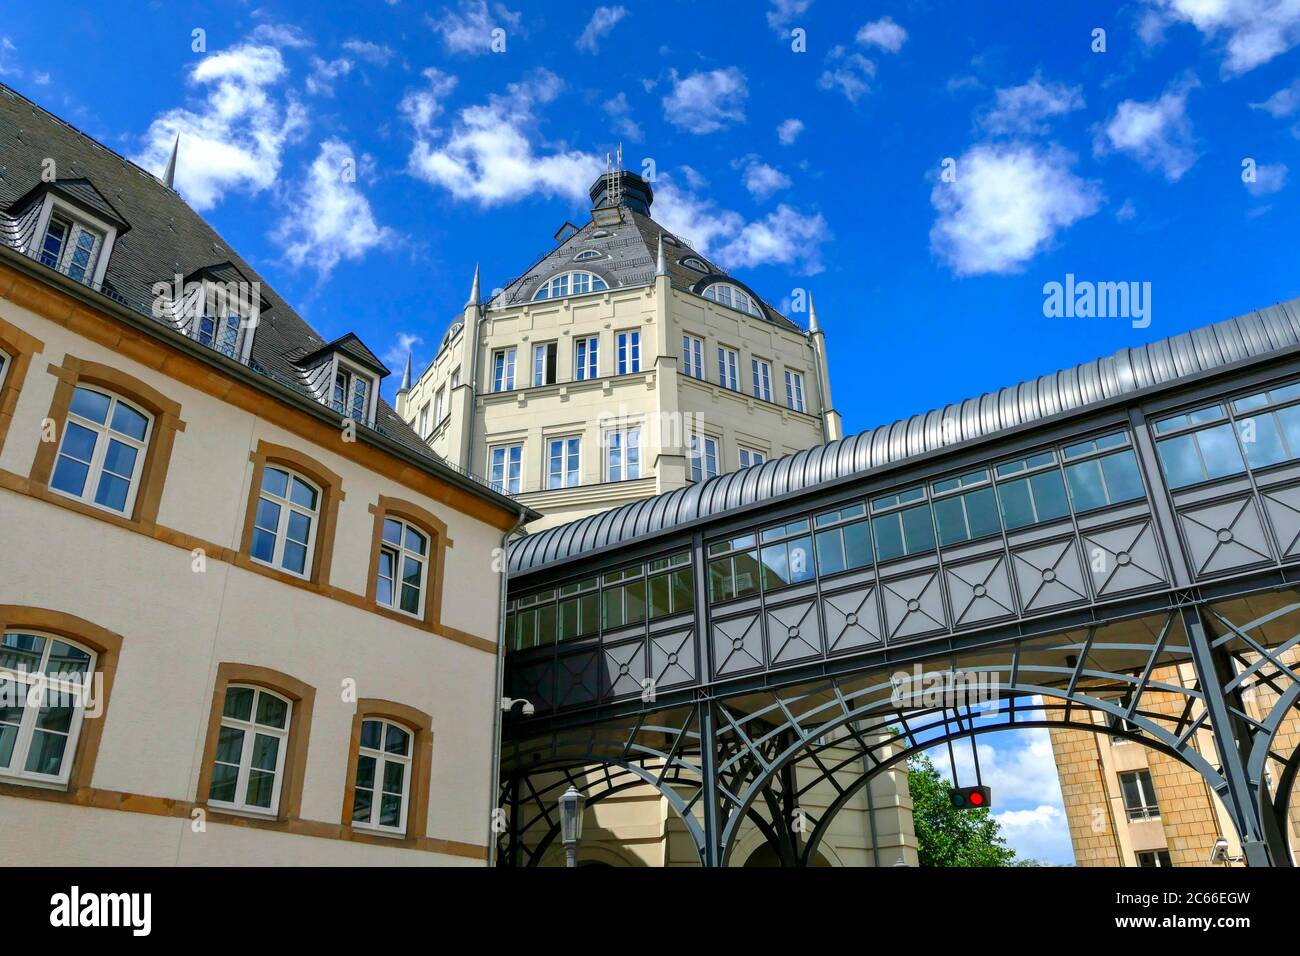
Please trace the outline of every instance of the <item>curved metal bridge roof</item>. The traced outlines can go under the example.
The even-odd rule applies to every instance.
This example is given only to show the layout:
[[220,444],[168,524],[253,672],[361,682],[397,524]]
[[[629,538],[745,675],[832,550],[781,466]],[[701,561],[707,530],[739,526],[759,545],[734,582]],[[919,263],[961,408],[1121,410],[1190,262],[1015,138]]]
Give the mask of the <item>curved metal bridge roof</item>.
[[521,573],[709,516],[718,515],[945,448],[949,449],[1020,426],[1158,385],[1167,385],[1214,369],[1300,345],[1300,298],[1114,354],[805,450],[529,535],[511,545],[509,572]]

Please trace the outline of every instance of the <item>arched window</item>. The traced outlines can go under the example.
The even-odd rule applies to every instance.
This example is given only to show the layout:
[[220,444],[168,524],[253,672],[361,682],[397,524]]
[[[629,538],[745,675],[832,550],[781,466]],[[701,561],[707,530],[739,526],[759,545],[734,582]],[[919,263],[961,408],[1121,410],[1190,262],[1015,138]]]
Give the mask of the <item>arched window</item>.
[[62,636],[14,627],[5,629],[0,640],[0,776],[63,784],[68,781],[87,704],[92,702],[96,653]]
[[596,250],[589,249],[582,251],[575,255],[573,261],[588,261],[603,258],[603,254]]
[[539,288],[532,299],[536,300],[552,299],[601,291],[608,289],[607,283],[601,277],[590,272],[580,271],[572,271],[555,276]]
[[353,786],[351,822],[354,827],[398,833],[406,832],[414,748],[414,731],[391,720],[375,717],[364,719],[361,724]]
[[316,535],[318,530],[321,489],[313,482],[303,476],[280,465],[268,463],[263,469],[261,484],[251,540],[250,555],[255,560],[300,577],[310,577]]
[[207,798],[212,805],[254,812],[274,813],[278,810],[293,709],[292,700],[264,687],[238,684],[227,685],[213,760]]
[[108,390],[79,385],[74,389],[50,484],[53,491],[123,515],[132,514],[147,449],[152,416]]
[[680,260],[680,264],[687,268],[706,274],[712,271],[707,264],[697,257],[689,256]]
[[708,286],[702,293],[705,298],[718,303],[761,318],[763,314],[751,296],[737,286],[730,283],[718,282]]
[[429,539],[425,533],[409,522],[397,517],[384,518],[377,574],[376,599],[379,604],[418,618],[423,617],[427,575]]

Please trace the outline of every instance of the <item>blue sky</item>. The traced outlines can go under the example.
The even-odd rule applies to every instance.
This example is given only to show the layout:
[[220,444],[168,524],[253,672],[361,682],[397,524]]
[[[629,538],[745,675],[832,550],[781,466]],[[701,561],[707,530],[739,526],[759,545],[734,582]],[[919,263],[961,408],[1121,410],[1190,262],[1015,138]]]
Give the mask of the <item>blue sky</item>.
[[[121,153],[160,170],[177,132],[182,134],[178,189],[327,337],[354,329],[396,369],[409,346],[421,367],[465,299],[476,262],[489,289],[525,271],[564,220],[585,218],[587,186],[620,141],[629,169],[654,168],[657,216],[780,307],[796,289],[812,290],[828,339],[835,401],[850,432],[1300,294],[1290,224],[1295,221],[1300,127],[1300,9],[1268,0],[1013,0],[995,5],[919,0],[850,5],[829,0],[486,3],[481,0],[222,3],[169,1],[63,4],[56,29],[39,5],[10,5],[0,29],[0,78]],[[1042,817],[1012,827],[1028,853],[1057,861],[1070,857],[1054,794],[1040,780],[1041,743],[999,734],[989,761],[1011,769],[1001,806]],[[1088,280],[1151,283],[1150,320],[1045,317],[1043,285],[1069,275]]]

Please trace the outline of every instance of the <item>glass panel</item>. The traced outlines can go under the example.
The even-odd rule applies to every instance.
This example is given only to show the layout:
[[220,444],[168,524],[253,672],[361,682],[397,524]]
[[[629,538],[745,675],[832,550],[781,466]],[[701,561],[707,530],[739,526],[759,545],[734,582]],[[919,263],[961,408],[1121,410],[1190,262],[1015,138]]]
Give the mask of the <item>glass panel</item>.
[[757,551],[751,551],[736,554],[733,559],[735,572],[734,580],[737,597],[751,596],[758,592],[760,579],[760,568]]
[[851,569],[865,567],[873,561],[870,525],[866,520],[843,527],[845,555],[847,568]]
[[762,548],[763,584],[764,589],[775,589],[790,583],[787,552],[785,544],[778,544]]
[[653,620],[671,613],[670,580],[669,575],[657,575],[649,580],[649,616]]
[[51,487],[78,497],[82,496],[89,471],[88,465],[60,455],[53,475],[51,479]]
[[61,675],[69,677],[86,674],[89,670],[92,657],[84,651],[60,641],[53,641],[46,671],[52,675]]
[[305,547],[300,544],[290,541],[285,542],[282,565],[285,569],[298,574],[305,574],[305,568],[307,551]]
[[904,552],[903,537],[901,520],[899,514],[893,514],[880,518],[872,519],[872,524],[875,537],[875,549],[880,561],[888,561],[903,556]]
[[287,702],[269,693],[262,692],[258,694],[256,723],[265,726],[283,729],[286,725],[288,710]]
[[119,401],[113,413],[111,428],[117,432],[140,441],[144,441],[148,422],[147,418],[133,408]]
[[810,537],[804,536],[788,542],[790,582],[798,583],[812,579],[814,575],[814,563],[812,555],[812,541]]
[[256,734],[254,738],[250,766],[258,770],[274,771],[279,753],[280,737],[264,734]]
[[104,471],[101,476],[95,499],[96,503],[116,511],[124,512],[129,491],[130,485],[128,481]]
[[1189,434],[1157,442],[1157,449],[1166,473],[1167,480],[1170,488],[1178,488],[1204,480],[1205,474],[1197,452],[1194,437]]
[[1034,523],[1034,513],[1029,491],[1028,478],[1014,481],[998,485],[997,490],[1003,522],[1006,528],[1014,529]]
[[1231,424],[1224,423],[1195,433],[1205,464],[1209,479],[1213,479],[1239,473],[1245,469]]
[[1264,415],[1239,421],[1237,425],[1239,435],[1249,463],[1253,467],[1262,467],[1280,462],[1288,457],[1274,415]]
[[427,543],[427,539],[424,534],[408,526],[405,532],[405,545],[407,549],[421,555],[425,554]]
[[45,646],[45,639],[37,635],[6,633],[0,643],[0,666],[23,671],[33,671],[38,670]]
[[291,501],[311,511],[316,510],[317,494],[316,489],[294,476],[290,496]]
[[278,497],[286,497],[288,488],[289,475],[283,471],[269,466],[264,469],[262,484],[262,489]]
[[1143,497],[1145,492],[1135,456],[1132,451],[1126,451],[1121,453],[1104,457],[1100,461],[1111,503],[1115,503],[1132,500]]
[[215,763],[213,767],[208,797],[209,800],[220,801],[229,803],[235,801],[238,772],[238,766],[233,764]]
[[1300,406],[1292,406],[1278,411],[1274,414],[1280,423],[1288,445],[1293,455],[1300,452]]
[[605,590],[602,595],[603,605],[603,618],[605,630],[620,627],[624,624],[623,605],[623,590],[620,586]]
[[639,623],[645,620],[646,608],[646,583],[643,579],[625,585],[626,597],[626,622],[630,624]]
[[672,603],[674,612],[679,613],[694,608],[694,597],[691,572],[689,567],[672,572],[671,577]]
[[385,793],[381,795],[380,804],[380,810],[378,823],[383,826],[396,827],[400,825],[400,816],[401,800],[400,796]]
[[105,394],[82,387],[76,387],[69,407],[71,412],[81,417],[100,424],[106,424],[109,408],[112,400]]
[[968,539],[968,534],[961,495],[939,500],[934,503],[934,514],[938,529],[939,543],[945,546]]
[[226,693],[223,712],[223,716],[246,721],[250,719],[252,711],[254,692],[251,688],[241,687],[229,687]]
[[290,510],[287,521],[286,536],[289,541],[301,544],[306,544],[310,535],[311,519],[301,512]]
[[114,439],[110,439],[106,450],[103,468],[112,474],[126,478],[130,478],[133,474],[138,452],[136,448]]
[[375,720],[363,720],[360,738],[360,746],[371,749],[379,749],[382,735],[383,726],[382,722]]
[[845,570],[845,562],[843,550],[843,530],[837,528],[827,531],[819,532],[815,537],[817,558],[819,573],[823,575],[832,575]]
[[274,773],[261,770],[250,770],[247,787],[246,802],[248,806],[270,809],[275,777]]
[[935,549],[935,539],[930,507],[926,505],[901,512],[907,554],[913,554]]
[[400,727],[389,724],[387,729],[384,748],[386,752],[401,755],[409,755],[411,734]]
[[995,494],[991,487],[984,487],[971,492],[963,496],[965,502],[969,529],[972,539],[999,533],[1001,529]]
[[32,737],[25,766],[26,772],[55,776],[59,775],[67,739],[66,734],[37,731]]
[[244,741],[244,730],[235,727],[221,726],[215,752],[215,760],[219,762],[237,765],[241,758]]
[[1094,460],[1067,466],[1066,473],[1071,497],[1076,511],[1085,511],[1107,505],[1106,491],[1103,483],[1100,461]]
[[582,596],[579,600],[580,636],[585,636],[597,633],[599,629],[599,596],[595,592]]
[[402,538],[402,526],[400,522],[387,517],[384,521],[382,536],[383,540],[394,545],[400,545]]
[[537,616],[538,623],[537,630],[537,646],[549,646],[555,642],[557,629],[556,608],[555,604],[548,604],[538,609]]

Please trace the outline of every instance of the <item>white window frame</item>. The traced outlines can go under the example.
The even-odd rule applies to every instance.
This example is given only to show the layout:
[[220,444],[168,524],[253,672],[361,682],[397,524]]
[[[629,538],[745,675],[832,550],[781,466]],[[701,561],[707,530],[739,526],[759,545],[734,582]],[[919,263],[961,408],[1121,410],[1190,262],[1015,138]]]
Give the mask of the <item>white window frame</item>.
[[418,422],[418,433],[422,439],[427,439],[430,434],[429,422],[430,402],[425,402],[419,411]]
[[[545,469],[547,490],[556,490],[580,486],[582,482],[582,443],[580,435],[553,436],[547,439]],[[559,460],[561,465],[559,485],[551,483],[553,478],[551,465],[555,457],[554,448],[557,444],[561,446]],[[574,476],[575,480],[570,484],[569,476]],[[576,451],[571,445],[576,441]]]
[[4,350],[0,348],[0,388],[3,388],[13,362],[13,358]]
[[492,354],[492,374],[493,392],[502,392],[514,390],[516,381],[516,365],[517,353],[514,347],[494,350]]
[[764,401],[772,402],[772,367],[770,362],[759,358],[751,358],[751,366],[754,396]]
[[574,381],[594,380],[599,377],[599,336],[584,336],[574,340]]
[[[204,795],[208,805],[241,813],[272,817],[277,816],[283,787],[286,753],[294,715],[293,701],[281,694],[261,686],[237,682],[226,685],[225,695],[233,689],[248,689],[254,691],[249,720],[225,716],[225,697],[223,697],[219,726],[242,730],[244,735],[235,787],[235,801],[223,801]],[[248,778],[251,774],[252,753],[257,734],[279,738],[270,807],[260,807],[246,803]],[[276,698],[286,704],[285,727],[278,728],[256,722],[259,697],[263,694]],[[215,776],[217,749],[213,749],[211,773]],[[218,731],[217,747],[220,740]]]
[[739,468],[753,467],[763,464],[767,461],[767,454],[761,451],[743,446],[740,446],[738,450]]
[[701,380],[705,380],[705,373],[703,360],[704,344],[703,338],[683,332],[683,373],[689,377]]
[[709,285],[701,293],[703,297],[720,305],[725,306],[755,317],[762,318],[762,313],[754,299],[750,294],[733,283],[717,282]]
[[572,270],[551,277],[539,287],[533,297],[533,301],[540,301],[608,291],[608,283],[600,276],[587,270]]
[[[87,703],[90,698],[98,656],[94,650],[64,636],[36,630],[14,628],[0,632],[5,638],[11,635],[41,638],[44,642],[39,660],[33,669],[0,667],[0,681],[8,681],[10,689],[3,692],[20,694],[24,704],[9,762],[9,767],[0,769],[0,780],[10,779],[30,783],[43,783],[57,786],[66,784],[69,779]],[[71,699],[73,712],[70,720],[58,773],[46,774],[24,769],[36,732],[59,733],[35,727],[36,721],[48,698],[43,698],[38,706],[31,706],[32,692],[40,693],[43,687],[43,695],[53,695],[59,704]],[[55,642],[67,645],[88,655],[90,659],[84,674],[50,674],[49,661]]]
[[[521,493],[523,480],[523,444],[518,442],[493,445],[488,449],[488,464],[489,482],[495,489],[505,494],[514,495]],[[517,470],[517,477],[511,478],[510,470]],[[499,481],[495,475],[499,466],[501,476]],[[500,452],[500,461],[497,460]]]
[[619,375],[640,373],[641,369],[641,334],[639,328],[616,332],[616,368]]
[[717,476],[719,463],[719,441],[715,438],[697,433],[691,433],[689,440],[688,453],[689,473],[691,482],[701,482]]
[[786,369],[784,374],[786,390],[786,403],[788,408],[798,412],[806,412],[806,406],[804,396],[804,380],[802,372]]
[[434,407],[435,413],[434,417],[435,425],[440,425],[448,412],[446,405],[446,387],[445,385],[438,388],[435,394],[435,400]]
[[[61,428],[59,445],[48,484],[49,490],[64,497],[81,502],[108,513],[129,517],[133,515],[144,465],[155,425],[154,416],[133,401],[103,387],[77,384],[73,391],[84,390],[108,397],[110,402],[103,425],[74,412],[70,406]],[[53,484],[59,461],[64,455],[69,421],[95,433],[96,437],[90,463],[69,455],[69,459],[89,466],[82,491],[79,495],[58,488]],[[136,449],[133,471],[129,477],[110,472],[114,476],[128,479],[129,486],[124,506],[121,511],[94,501],[104,470],[104,462],[111,439]],[[145,437],[141,441],[109,427],[118,404],[123,404],[146,419]]]
[[725,346],[718,346],[719,384],[723,387],[733,391],[740,391],[738,368],[739,368],[739,355],[736,350]]
[[[405,834],[407,829],[412,774],[414,766],[415,731],[404,724],[377,716],[362,716],[362,733],[358,740],[358,749],[356,771],[360,772],[360,763],[362,756],[375,759],[374,785],[371,790],[370,818],[364,822],[353,817],[350,825],[354,828],[386,833]],[[400,819],[398,826],[384,825],[378,822],[382,806],[384,766],[387,761],[404,766],[402,790],[400,797]],[[395,728],[407,734],[407,753],[403,755],[392,753],[385,749],[389,726]],[[361,741],[364,737],[364,725],[368,722],[380,723],[380,749],[362,746]],[[357,780],[354,774],[350,792],[353,804],[350,816],[355,813],[355,795],[357,788]]]
[[[359,366],[345,360],[336,354],[334,358],[333,368],[330,380],[330,407],[339,412],[346,418],[367,425],[373,424],[377,404],[378,384],[377,378]],[[363,414],[360,419],[355,416],[357,396],[357,390],[359,385],[364,385]],[[342,375],[344,382],[343,387],[344,397],[341,410],[338,392],[340,387],[339,380]]]
[[[376,576],[383,579],[382,564],[384,553],[389,553],[393,559],[393,577],[390,582],[390,601],[386,603],[379,597],[378,581],[376,585],[376,600],[379,605],[400,614],[423,620],[426,606],[429,563],[431,559],[432,537],[424,528],[396,515],[385,515],[380,540],[380,560],[376,568]],[[402,573],[407,560],[413,560],[420,565],[417,608],[414,613],[401,608],[401,593],[405,580]],[[406,536],[408,529],[423,538],[425,545],[425,553],[421,554],[406,546]],[[386,525],[390,521],[400,526],[399,542],[393,543],[385,537]]]
[[[260,505],[255,505],[253,534],[249,546],[249,556],[253,561],[294,577],[309,579],[312,573],[316,540],[320,522],[325,492],[317,483],[299,472],[275,462],[268,462],[263,466],[262,485],[253,491],[258,497]],[[283,560],[290,512],[295,512],[306,516],[309,521],[304,568],[301,573],[283,566]],[[258,531],[271,532],[257,523],[262,498],[277,505],[279,509],[271,560],[267,561],[253,554],[253,541]],[[295,478],[301,481],[316,492],[316,505],[314,510],[292,501],[293,482]],[[282,497],[264,488],[266,473],[272,469],[287,475],[286,495]]]
[[[533,350],[533,363],[532,386],[537,387],[556,384],[558,377],[558,342],[554,340],[535,344]],[[548,358],[552,351],[556,354],[553,362],[549,362]],[[548,377],[547,373],[548,365],[553,365],[552,374]]]
[[[604,454],[605,482],[638,480],[641,476],[641,449],[640,438],[641,430],[639,425],[626,425],[609,429],[604,434]],[[619,461],[617,466],[614,462],[615,452],[619,453]],[[635,448],[635,456],[628,454]]]
[[[28,253],[38,261],[43,261],[44,246],[51,219],[56,218],[71,222],[74,227],[98,234],[98,240],[93,251],[94,264],[86,278],[78,280],[95,288],[101,287],[117,234],[116,227],[64,201],[52,193],[47,194],[31,240],[36,246]],[[68,258],[73,247],[66,238],[60,250],[60,259]],[[66,275],[65,269],[55,266],[56,270]]]

